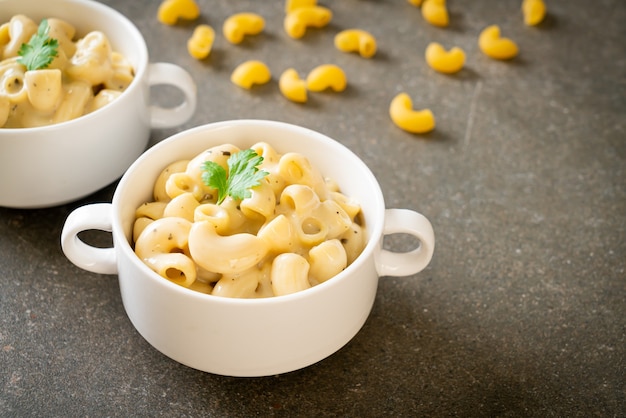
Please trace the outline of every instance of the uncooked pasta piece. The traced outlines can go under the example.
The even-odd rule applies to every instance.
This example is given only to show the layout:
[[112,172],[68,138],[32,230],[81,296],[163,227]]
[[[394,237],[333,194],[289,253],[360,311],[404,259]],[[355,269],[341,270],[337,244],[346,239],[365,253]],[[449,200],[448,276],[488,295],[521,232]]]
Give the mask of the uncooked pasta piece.
[[427,46],[425,53],[425,59],[430,67],[439,72],[450,74],[458,72],[463,68],[465,61],[465,54],[463,50],[458,47],[454,47],[447,51],[445,49],[442,45],[436,42],[432,42]]
[[484,54],[494,59],[505,60],[515,57],[518,53],[518,48],[515,42],[510,39],[501,36],[500,28],[496,25],[491,25],[486,28],[480,33],[478,43],[481,50]]
[[187,48],[190,55],[197,59],[204,59],[210,54],[215,36],[214,30],[208,25],[203,24],[196,27],[191,37],[187,43]]
[[194,0],[165,0],[160,5],[157,12],[157,19],[162,23],[168,25],[175,25],[179,19],[194,20],[200,15],[200,10],[197,4]]
[[395,96],[390,105],[389,112],[392,121],[400,128],[408,132],[422,134],[432,131],[435,127],[435,119],[433,114],[430,109],[414,110],[412,101],[409,95],[405,93],[400,93]]
[[242,88],[251,89],[254,84],[265,84],[271,80],[271,72],[265,63],[257,60],[251,60],[243,63],[236,67],[231,76],[231,81]]

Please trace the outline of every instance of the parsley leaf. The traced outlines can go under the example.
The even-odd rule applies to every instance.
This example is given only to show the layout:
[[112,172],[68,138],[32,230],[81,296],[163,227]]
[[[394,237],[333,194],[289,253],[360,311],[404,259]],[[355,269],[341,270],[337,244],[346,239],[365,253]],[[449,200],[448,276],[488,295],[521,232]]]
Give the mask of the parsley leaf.
[[19,55],[18,62],[26,66],[27,70],[35,70],[47,68],[52,61],[58,54],[58,40],[48,37],[49,27],[47,19],[43,19],[40,23],[37,33],[33,35],[27,44],[23,43],[18,52]]
[[209,187],[217,189],[218,193],[218,197],[217,204],[221,204],[228,195],[234,199],[241,200],[251,196],[250,188],[258,186],[263,178],[270,173],[263,170],[259,170],[258,166],[263,162],[263,157],[259,156],[253,149],[247,149],[242,151],[232,154],[227,161],[228,169],[228,176],[225,169],[220,165],[212,161],[205,161],[202,167],[202,181]]

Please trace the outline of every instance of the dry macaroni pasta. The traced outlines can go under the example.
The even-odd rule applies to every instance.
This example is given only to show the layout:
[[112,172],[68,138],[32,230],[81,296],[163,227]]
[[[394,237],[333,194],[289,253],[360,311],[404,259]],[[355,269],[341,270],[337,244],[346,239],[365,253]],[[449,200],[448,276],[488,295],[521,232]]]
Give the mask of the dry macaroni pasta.
[[446,0],[424,0],[421,7],[422,14],[425,20],[431,24],[435,26],[444,27],[448,26],[449,22],[449,15],[446,4]]
[[58,54],[47,68],[36,70],[27,70],[25,66],[18,62],[18,52],[22,44],[28,43],[32,35],[37,32],[38,24],[25,15],[16,15],[0,26],[0,127],[11,128],[35,127],[58,123],[73,119],[104,106],[119,96],[134,79],[134,71],[130,63],[119,53],[112,50],[109,40],[102,32],[93,31],[74,41],[75,29],[70,23],[54,18],[48,18],[49,31],[48,36],[59,41]]
[[213,161],[227,169],[227,158],[241,150],[229,143],[213,147],[188,160],[176,161],[164,169],[155,181],[153,190],[154,200],[137,208],[133,234],[136,254],[155,272],[180,285],[215,295],[228,297],[255,298],[285,295],[317,285],[338,274],[358,257],[366,244],[360,204],[341,192],[334,181],[327,179],[300,153],[280,154],[266,142],[260,142],[250,147],[264,159],[259,168],[269,173],[258,186],[251,189],[251,196],[239,201],[229,197],[217,205],[217,192],[203,183],[201,178],[204,161]]
[[533,26],[537,25],[543,21],[545,17],[546,13],[546,6],[543,0],[523,0],[522,4],[522,8],[524,23],[529,26]]
[[230,43],[235,44],[241,43],[246,35],[257,35],[264,29],[265,21],[263,17],[255,13],[237,13],[226,19],[223,25],[223,35]]
[[250,89],[255,85],[267,84],[271,79],[271,72],[268,66],[260,60],[248,60],[238,65],[231,74],[231,82],[234,84],[246,89]]
[[294,102],[305,103],[308,97],[306,81],[300,78],[297,71],[293,68],[287,68],[281,75],[279,79],[279,88],[281,92],[285,97]]
[[317,0],[286,0],[285,3],[285,13],[288,13],[296,9],[301,7],[305,7],[316,6],[317,4]]
[[200,8],[194,0],[164,0],[159,6],[157,13],[157,19],[162,23],[168,25],[173,25],[177,23],[179,19],[183,19],[192,20],[198,18],[200,14]]
[[306,79],[307,87],[310,91],[319,92],[329,89],[338,92],[345,90],[347,86],[347,79],[345,73],[341,67],[333,64],[324,64],[316,67],[309,72]]
[[427,133],[431,131],[435,128],[435,117],[430,109],[425,109],[417,110],[413,109],[413,103],[410,97],[407,93],[401,92],[392,99],[389,109],[389,113],[392,120],[398,127],[408,132],[419,134]]
[[210,53],[214,42],[215,36],[214,30],[211,26],[204,24],[199,24],[194,30],[192,35],[187,42],[187,49],[190,55],[195,58],[200,60],[206,58]]
[[305,34],[308,27],[322,28],[326,26],[332,18],[332,11],[325,7],[315,5],[313,6],[304,6],[298,7],[287,13],[284,19],[284,29],[289,36],[295,39],[302,38]]
[[377,47],[376,40],[372,34],[366,31],[359,29],[346,29],[337,34],[334,39],[334,43],[337,49],[344,52],[358,52],[363,58],[371,58],[376,52]]
[[426,47],[425,55],[426,61],[430,67],[439,72],[450,74],[455,73],[461,70],[465,62],[465,54],[463,50],[458,47],[453,47],[448,51],[440,44],[436,42],[432,42]]
[[501,36],[500,26],[496,25],[490,25],[481,31],[478,41],[479,47],[484,54],[494,59],[505,60],[514,58],[518,53],[518,47],[516,43],[510,39]]

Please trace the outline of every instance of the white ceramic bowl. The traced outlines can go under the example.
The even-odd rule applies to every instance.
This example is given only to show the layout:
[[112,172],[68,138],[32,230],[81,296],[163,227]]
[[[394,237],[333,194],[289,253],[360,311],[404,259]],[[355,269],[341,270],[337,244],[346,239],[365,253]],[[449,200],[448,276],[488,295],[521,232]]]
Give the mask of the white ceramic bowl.
[[[432,226],[424,216],[409,209],[385,209],[382,192],[373,174],[357,156],[340,143],[309,129],[279,122],[251,120],[241,120],[209,124],[176,134],[146,151],[122,177],[111,203],[86,205],[78,208],[66,219],[61,238],[63,251],[74,264],[93,273],[118,274],[123,303],[130,320],[142,336],[157,349],[174,360],[200,370],[229,376],[265,376],[292,371],[315,363],[337,351],[359,331],[369,314],[375,298],[379,276],[402,276],[415,274],[427,266],[433,254],[434,238]],[[323,174],[336,180],[344,194],[356,198],[362,206],[368,240],[363,253],[340,274],[312,288],[289,295],[263,299],[233,299],[204,294],[181,287],[156,274],[135,255],[130,243],[136,207],[151,199],[154,180],[165,166],[179,159],[188,159],[211,147],[224,143],[231,143],[243,149],[259,141],[269,142],[279,153],[296,152],[304,154]],[[416,237],[420,245],[408,253],[395,253],[382,248],[384,234],[405,233]],[[87,245],[78,238],[79,232],[92,229],[112,231],[113,248],[97,248]]]
[[[130,60],[135,70],[135,79],[123,94],[108,105],[94,112],[64,123],[42,127],[13,129],[0,128],[0,206],[19,208],[35,208],[52,206],[76,200],[94,192],[116,180],[147,147],[151,127],[170,127],[184,123],[193,115],[196,105],[196,87],[190,75],[180,67],[167,63],[149,63],[148,51],[142,35],[130,20],[112,8],[91,0],[1,0],[0,5],[0,22],[7,22],[15,14],[23,14],[38,22],[42,18],[57,17],[75,25],[79,38],[93,30],[101,30],[110,40],[113,48]],[[179,106],[169,109],[150,106],[150,85],[170,84],[182,91],[185,99]]]

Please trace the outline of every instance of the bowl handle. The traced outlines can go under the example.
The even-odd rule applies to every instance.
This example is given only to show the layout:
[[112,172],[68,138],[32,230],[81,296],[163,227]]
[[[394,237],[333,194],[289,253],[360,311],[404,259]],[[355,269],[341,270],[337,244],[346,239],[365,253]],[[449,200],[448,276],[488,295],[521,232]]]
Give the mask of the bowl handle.
[[157,63],[150,63],[148,69],[148,83],[150,86],[161,85],[168,85],[176,87],[184,94],[184,100],[180,105],[170,108],[166,108],[154,105],[150,105],[150,124],[152,128],[168,128],[183,124],[189,120],[193,115],[195,111],[197,102],[197,88],[193,79],[189,73],[181,67],[170,63],[159,62]]
[[112,232],[112,205],[108,203],[97,203],[76,208],[67,218],[63,227],[61,235],[61,243],[62,249],[65,255],[72,263],[81,268],[88,271],[101,274],[117,274],[118,270],[117,267],[115,251],[113,247],[109,248],[99,248],[91,246],[82,241],[78,236],[79,232],[90,230],[99,230],[107,232]]
[[422,271],[429,263],[433,254],[435,241],[434,232],[431,224],[426,217],[419,213],[408,209],[386,209],[385,214],[385,221],[383,234],[388,235],[398,233],[408,234],[416,237],[419,241],[419,245],[411,251],[402,253],[393,252],[388,250],[381,249],[378,254],[376,266],[379,276],[408,276]]

